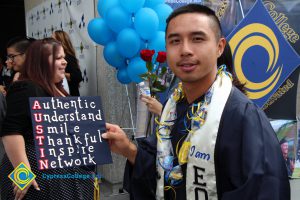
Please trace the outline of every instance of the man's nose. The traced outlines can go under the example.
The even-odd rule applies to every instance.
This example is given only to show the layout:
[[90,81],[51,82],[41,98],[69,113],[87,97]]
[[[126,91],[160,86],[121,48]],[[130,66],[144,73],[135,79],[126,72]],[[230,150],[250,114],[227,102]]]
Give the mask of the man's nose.
[[193,54],[193,52],[191,48],[191,46],[188,41],[183,41],[182,43],[181,52],[181,56],[189,56]]

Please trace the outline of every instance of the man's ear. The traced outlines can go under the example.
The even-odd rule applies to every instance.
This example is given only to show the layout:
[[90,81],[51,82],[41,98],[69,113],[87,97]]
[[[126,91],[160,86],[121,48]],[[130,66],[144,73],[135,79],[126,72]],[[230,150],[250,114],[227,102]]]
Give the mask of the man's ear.
[[219,40],[218,45],[218,56],[219,58],[222,54],[224,50],[226,43],[226,39],[223,37],[222,36]]

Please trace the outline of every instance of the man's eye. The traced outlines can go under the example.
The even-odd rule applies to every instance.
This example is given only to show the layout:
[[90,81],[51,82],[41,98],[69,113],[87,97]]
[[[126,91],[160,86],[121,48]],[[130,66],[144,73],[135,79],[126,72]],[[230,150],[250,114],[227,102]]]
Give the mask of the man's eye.
[[178,39],[172,39],[171,41],[170,39],[170,44],[177,44],[181,41]]
[[193,40],[194,41],[198,42],[203,40],[203,38],[199,37],[194,37]]

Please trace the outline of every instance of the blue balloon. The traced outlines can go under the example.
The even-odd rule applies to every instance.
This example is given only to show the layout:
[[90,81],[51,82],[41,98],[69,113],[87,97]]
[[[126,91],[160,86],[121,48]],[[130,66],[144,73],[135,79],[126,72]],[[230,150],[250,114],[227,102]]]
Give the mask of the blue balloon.
[[120,83],[125,84],[129,84],[131,81],[130,77],[128,75],[126,68],[118,70],[117,74],[117,78]]
[[104,47],[103,54],[105,59],[107,63],[114,67],[118,68],[122,68],[125,64],[126,66],[126,59],[122,56],[120,54],[117,49],[117,47],[116,42],[110,42]]
[[88,29],[88,33],[92,40],[97,43],[101,45],[105,45],[109,42],[113,40],[113,33],[109,28],[106,23],[104,19],[100,18],[93,18],[89,23],[87,29]]
[[161,4],[165,2],[165,0],[145,0],[144,8],[145,7],[154,8],[156,5]]
[[138,83],[142,81],[142,78],[141,80],[140,76],[148,71],[146,67],[146,62],[139,57],[134,57],[136,58],[131,59],[127,68],[127,71],[128,75],[133,82]]
[[143,40],[141,40],[141,43],[140,48],[138,53],[138,57],[140,55],[140,51],[146,49],[148,49],[148,42],[146,42]]
[[123,8],[130,13],[135,13],[141,8],[142,8],[145,2],[145,0],[120,0],[120,3]]
[[127,68],[127,64],[122,65],[124,66],[117,67],[118,70],[125,69]]
[[154,52],[162,51],[166,51],[165,44],[165,32],[161,31],[158,31],[155,35],[155,37],[149,41],[149,49],[152,49],[156,51]]
[[98,12],[102,18],[103,17],[106,16],[107,13],[109,9],[113,7],[121,5],[119,4],[119,0],[99,0],[98,3],[97,8]]
[[134,20],[134,26],[137,32],[143,40],[148,40],[154,37],[154,33],[158,30],[159,22],[158,16],[157,15],[153,9],[147,8],[141,8],[136,14]]
[[117,48],[120,54],[126,58],[131,58],[139,51],[140,47],[140,39],[138,35],[135,30],[128,28],[126,28],[122,30],[117,37]]
[[165,31],[166,27],[166,20],[173,10],[169,5],[165,4],[160,4],[154,7],[154,11],[157,13],[159,20],[159,26],[158,30],[163,31]]
[[119,6],[109,9],[105,17],[105,19],[108,25],[111,29],[112,30],[117,33],[121,31],[123,29],[131,26],[132,22],[131,17],[131,15],[125,11]]

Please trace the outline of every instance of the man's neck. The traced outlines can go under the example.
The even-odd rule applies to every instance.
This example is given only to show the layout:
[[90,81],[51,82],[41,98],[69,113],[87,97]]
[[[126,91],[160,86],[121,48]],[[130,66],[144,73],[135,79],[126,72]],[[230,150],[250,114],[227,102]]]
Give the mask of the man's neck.
[[215,81],[215,76],[211,76],[200,80],[196,82],[183,82],[183,89],[187,99],[188,103],[192,103],[193,102],[198,98],[206,93]]

